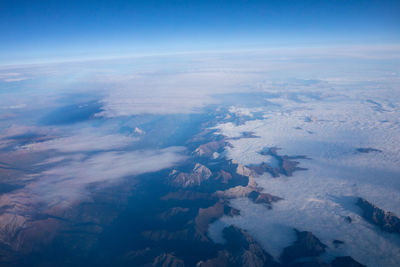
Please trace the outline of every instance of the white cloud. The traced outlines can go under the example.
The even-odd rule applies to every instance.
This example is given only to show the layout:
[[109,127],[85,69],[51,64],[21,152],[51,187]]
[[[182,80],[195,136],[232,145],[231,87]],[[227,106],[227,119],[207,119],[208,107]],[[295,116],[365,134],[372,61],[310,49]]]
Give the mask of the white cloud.
[[43,208],[48,208],[55,205],[68,206],[74,203],[90,196],[89,185],[100,187],[106,187],[112,184],[119,182],[122,178],[161,170],[165,168],[172,167],[185,158],[183,154],[185,148],[179,147],[171,147],[159,150],[149,150],[118,152],[103,152],[87,157],[80,155],[67,158],[57,158],[53,163],[63,161],[63,163],[35,175],[33,181],[22,189],[0,197],[0,202],[2,207],[15,207],[16,203],[19,211],[26,212],[38,211],[39,206]]
[[171,166],[176,163],[183,157],[179,155],[183,150],[183,148],[176,147],[173,147],[161,150],[149,150],[126,152],[108,152],[100,153],[83,160],[73,161],[68,164],[62,165],[43,172],[42,175],[58,177],[64,183],[78,185],[99,182],[108,182],[129,175],[134,175],[159,170]]
[[170,114],[191,113],[198,112],[203,106],[218,102],[212,95],[222,93],[240,90],[237,85],[245,81],[249,78],[249,74],[243,73],[235,73],[220,71],[213,72],[209,71],[191,71],[161,74],[156,72],[149,74],[139,76],[127,81],[125,81],[108,92],[101,102],[103,103],[103,111],[96,115],[98,116],[109,117],[126,116],[141,114]]
[[21,81],[29,79],[30,78],[22,75],[24,74],[13,72],[7,72],[5,73],[0,73],[0,81],[7,82],[14,82]]
[[125,147],[129,145],[138,140],[138,139],[134,137],[117,134],[105,134],[101,132],[101,129],[91,128],[93,129],[86,129],[78,131],[69,136],[57,138],[52,139],[47,141],[34,143],[22,146],[21,149],[25,149],[35,151],[53,150],[57,150],[61,152],[73,152],[94,151],[107,150],[120,149]]
[[[239,136],[241,132],[252,131],[261,138],[230,140],[232,147],[227,147],[227,157],[243,164],[257,164],[271,159],[257,153],[265,147],[281,147],[277,153],[291,155],[305,155],[311,158],[306,160],[299,159],[300,166],[309,170],[296,172],[293,177],[272,178],[267,174],[256,178],[256,183],[268,193],[279,196],[285,199],[273,205],[272,211],[250,202],[246,199],[235,199],[231,204],[242,212],[240,217],[225,217],[210,227],[210,235],[217,240],[221,240],[221,228],[232,223],[248,230],[272,255],[278,257],[283,248],[291,244],[295,238],[292,228],[311,231],[324,243],[329,246],[334,239],[344,240],[345,244],[339,248],[329,247],[327,253],[322,256],[329,261],[336,256],[350,255],[362,263],[377,266],[395,266],[400,260],[398,250],[399,238],[395,235],[384,233],[361,218],[351,200],[360,195],[382,208],[400,214],[399,202],[400,146],[400,105],[398,93],[390,89],[370,90],[363,88],[349,90],[344,88],[337,92],[341,97],[322,96],[321,99],[302,98],[300,102],[289,100],[284,96],[276,101],[282,106],[278,109],[264,109],[265,120],[249,121],[243,125],[237,126],[231,123],[222,123],[215,128],[228,137]],[[356,153],[357,147],[370,147],[380,149],[382,153]],[[354,221],[350,224],[345,222],[345,216],[351,216]]]

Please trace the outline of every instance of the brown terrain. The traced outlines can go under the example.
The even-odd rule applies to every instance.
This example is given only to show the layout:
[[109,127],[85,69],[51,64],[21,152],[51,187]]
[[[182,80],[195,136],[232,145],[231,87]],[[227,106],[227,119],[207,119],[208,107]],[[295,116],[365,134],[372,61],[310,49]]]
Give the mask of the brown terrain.
[[259,165],[249,167],[258,175],[262,174],[266,172],[270,173],[274,177],[279,177],[279,175],[292,176],[293,172],[301,170],[306,170],[305,168],[297,167],[300,163],[294,159],[307,159],[307,156],[292,156],[284,155],[282,156],[277,154],[278,148],[274,147],[272,148],[266,148],[259,153],[262,155],[268,155],[273,157],[277,162],[277,166],[273,167],[266,163],[262,163]]
[[290,246],[285,248],[281,256],[282,263],[288,264],[293,262],[297,260],[297,259],[311,257],[316,257],[324,253],[327,246],[324,244],[316,237],[310,232],[302,231],[295,230],[297,236],[297,240]]
[[368,221],[373,224],[377,226],[384,231],[392,233],[400,234],[400,220],[394,213],[387,211],[382,210],[373,204],[362,198],[358,198],[356,204],[357,206],[361,208],[362,212],[362,216]]
[[[303,170],[295,159],[305,159],[305,156],[296,156],[278,155],[277,148],[264,149],[260,154],[274,157],[278,164],[274,167],[264,163],[257,166],[246,166],[219,156],[230,143],[226,137],[216,134],[214,130],[206,129],[192,137],[186,142],[190,152],[187,160],[177,167],[157,172],[142,175],[136,180],[127,180],[122,185],[94,191],[89,197],[73,203],[57,203],[45,204],[29,195],[29,188],[23,188],[23,182],[8,193],[0,194],[0,264],[6,266],[23,266],[27,263],[42,264],[49,266],[172,266],[291,266],[306,257],[315,258],[307,262],[321,263],[313,266],[330,266],[317,258],[327,248],[312,233],[296,231],[297,239],[295,243],[284,250],[279,263],[270,256],[253,237],[244,230],[232,225],[223,229],[224,244],[215,244],[208,235],[209,225],[223,216],[239,216],[240,212],[229,205],[232,198],[247,198],[256,204],[265,205],[270,208],[282,198],[267,193],[257,185],[255,177],[267,172],[276,177],[281,175],[290,176],[296,171]],[[0,163],[0,173],[12,178],[16,177],[26,170],[17,169],[12,170],[6,160]],[[21,156],[21,162],[28,166],[33,166],[42,159],[36,155],[31,158],[29,152]],[[224,117],[224,121],[232,121],[238,124],[244,123],[249,118],[233,115],[229,117]],[[354,264],[351,258],[339,258],[332,261],[332,266],[342,266],[343,262]],[[244,132],[240,138],[257,138],[254,133]],[[214,122],[209,122],[202,129],[212,126]],[[379,211],[375,217],[380,218]]]

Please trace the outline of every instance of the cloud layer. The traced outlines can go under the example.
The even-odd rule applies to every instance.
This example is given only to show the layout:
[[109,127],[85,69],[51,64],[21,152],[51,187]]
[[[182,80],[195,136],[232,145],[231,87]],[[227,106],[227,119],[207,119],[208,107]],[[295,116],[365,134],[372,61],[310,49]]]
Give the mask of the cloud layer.
[[59,205],[68,207],[76,202],[90,197],[89,186],[102,188],[119,182],[122,178],[161,170],[175,165],[185,158],[183,154],[185,148],[179,147],[171,147],[159,150],[150,150],[118,152],[114,151],[97,153],[91,156],[77,155],[61,157],[56,163],[63,162],[30,177],[31,182],[22,189],[0,196],[0,208],[7,209],[11,208],[10,213],[16,207],[23,212],[31,212],[40,207],[48,208]]

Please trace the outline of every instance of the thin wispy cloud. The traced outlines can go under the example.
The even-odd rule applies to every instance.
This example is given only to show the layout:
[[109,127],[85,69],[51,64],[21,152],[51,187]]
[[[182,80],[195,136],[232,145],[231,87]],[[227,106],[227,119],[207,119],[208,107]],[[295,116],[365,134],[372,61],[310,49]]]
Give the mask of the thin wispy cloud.
[[29,77],[25,76],[24,75],[20,73],[11,72],[1,73],[0,71],[0,82],[16,82],[25,80],[30,79]]
[[239,73],[226,66],[221,66],[219,70],[210,70],[203,67],[197,70],[171,73],[160,73],[156,71],[130,79],[121,83],[117,81],[114,89],[109,91],[105,97],[101,100],[103,111],[96,115],[100,117],[110,117],[127,116],[141,114],[172,114],[191,113],[198,112],[202,107],[219,102],[212,96],[215,94],[233,91],[240,91],[237,85],[249,81],[253,74]]
[[120,149],[132,144],[139,139],[131,136],[127,136],[119,134],[110,134],[102,133],[100,129],[95,128],[91,129],[90,128],[79,131],[75,132],[75,133],[65,137],[61,137],[42,142],[38,142],[22,146],[21,149],[25,149],[35,151],[56,150],[60,152],[79,152],[92,151],[109,150]]
[[[6,194],[0,196],[0,209],[4,211],[2,216],[7,213],[22,213],[40,212],[54,206],[61,208],[65,208],[85,199],[90,198],[93,187],[103,188],[119,182],[124,178],[131,177],[145,173],[158,171],[176,165],[185,158],[184,153],[184,148],[180,147],[171,147],[159,150],[149,150],[118,152],[103,152],[90,156],[76,155],[73,157],[66,157],[60,158],[50,163],[64,162],[42,172],[30,176],[31,182],[22,189]],[[91,189],[87,189],[90,185]]]

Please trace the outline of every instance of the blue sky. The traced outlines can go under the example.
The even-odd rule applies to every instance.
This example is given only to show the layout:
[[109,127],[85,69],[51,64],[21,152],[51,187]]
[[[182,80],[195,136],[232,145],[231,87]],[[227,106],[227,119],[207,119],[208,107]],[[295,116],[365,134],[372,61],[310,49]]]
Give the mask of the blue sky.
[[95,57],[134,54],[181,52],[209,50],[260,49],[272,46],[294,46],[366,44],[397,44],[400,39],[400,1],[373,1],[369,0],[347,1],[288,1],[284,0],[268,1],[210,1],[206,0],[198,1],[102,1],[86,0],[76,1],[50,0],[46,1],[0,0],[0,63],[6,63],[87,57]]

